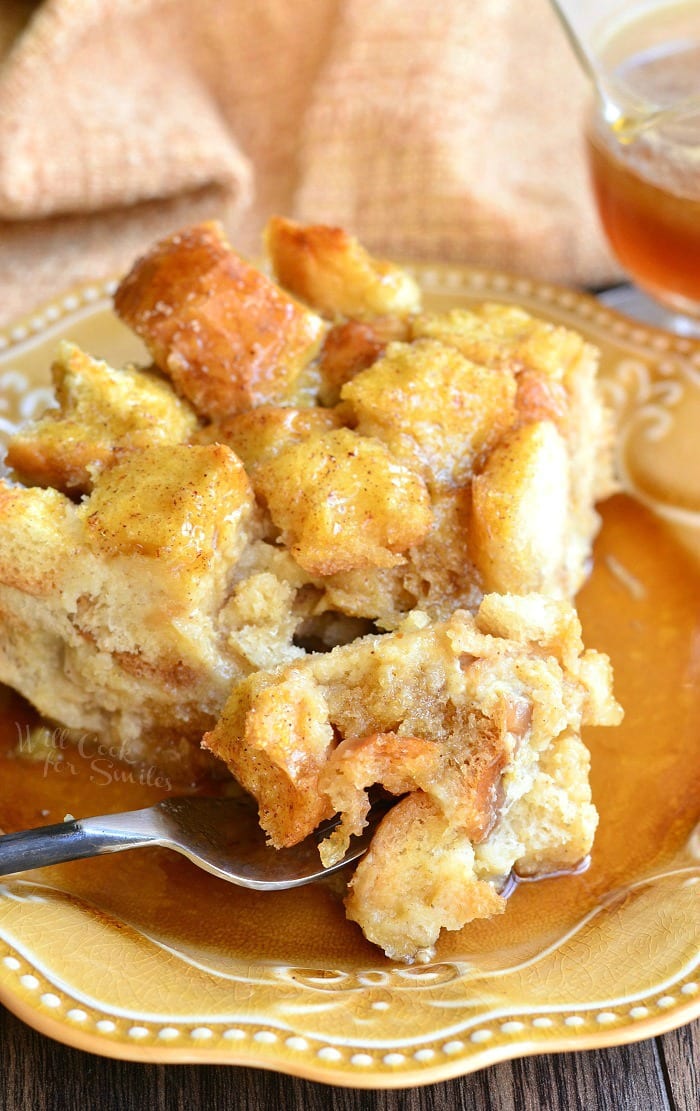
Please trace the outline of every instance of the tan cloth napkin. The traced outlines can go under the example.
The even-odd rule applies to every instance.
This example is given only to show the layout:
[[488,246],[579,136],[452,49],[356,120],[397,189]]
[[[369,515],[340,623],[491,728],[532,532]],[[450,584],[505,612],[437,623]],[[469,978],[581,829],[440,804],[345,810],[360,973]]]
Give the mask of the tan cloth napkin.
[[577,284],[603,282],[615,273],[598,228],[589,192],[580,137],[585,86],[546,0],[175,0],[49,0],[39,5],[9,0],[0,9],[0,49],[7,47],[0,69],[0,320],[6,321],[73,283],[117,272],[151,239],[189,220],[211,215],[223,218],[236,246],[255,254],[263,221],[273,212],[346,226],[374,249],[396,257],[468,261]]

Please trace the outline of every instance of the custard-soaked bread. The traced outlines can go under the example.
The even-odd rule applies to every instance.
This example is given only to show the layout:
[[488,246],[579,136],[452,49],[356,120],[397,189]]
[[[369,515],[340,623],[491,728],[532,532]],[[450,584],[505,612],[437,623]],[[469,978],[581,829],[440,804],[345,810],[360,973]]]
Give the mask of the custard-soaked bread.
[[584,569],[579,566],[579,545],[571,545],[576,536],[570,518],[572,477],[564,441],[552,421],[537,421],[513,430],[497,445],[474,480],[472,489],[471,552],[485,590],[505,593],[543,590],[565,596],[572,594]]
[[357,868],[350,883],[346,906],[348,917],[359,924],[367,938],[380,946],[391,959],[409,962],[430,960],[434,955],[434,947],[441,930],[457,930],[476,918],[490,918],[505,911],[506,901],[495,885],[478,877],[475,868],[475,849],[468,835],[452,825],[428,795],[417,790],[405,798],[385,817],[374,835],[368,852]]
[[365,321],[350,319],[338,322],[328,331],[319,360],[319,386],[318,397],[320,405],[329,406],[336,405],[340,399],[342,387],[359,373],[373,364],[391,341],[409,340],[410,322],[405,316],[384,316]]
[[435,624],[417,612],[394,634],[372,636],[266,673],[261,671],[235,685],[216,728],[205,736],[205,746],[226,761],[234,775],[258,800],[261,824],[278,848],[304,839],[322,818],[340,812],[342,823],[320,846],[327,866],[344,856],[351,836],[362,831],[369,808],[368,789],[374,785],[409,797],[384,819],[367,858],[359,866],[349,905],[352,917],[390,956],[411,959],[434,944],[441,928],[457,929],[470,919],[501,910],[498,893],[510,871],[545,872],[581,861],[590,850],[597,820],[588,785],[588,756],[579,736],[582,724],[616,724],[622,714],[612,695],[608,658],[582,648],[579,622],[571,605],[534,594],[525,597],[488,595],[474,617],[458,611],[447,622]]
[[303,386],[303,374],[321,346],[326,329],[319,317],[283,291],[229,247],[218,224],[204,222],[162,241],[136,262],[115,293],[114,304],[118,315],[143,339],[158,366],[203,417],[220,417],[265,403],[291,400]]
[[342,416],[334,410],[315,407],[298,408],[290,406],[263,405],[224,419],[203,429],[197,436],[200,442],[217,442],[227,444],[240,458],[254,485],[256,473],[259,467],[273,459],[287,447],[304,443],[317,434],[342,427]]
[[50,486],[70,494],[89,493],[95,472],[112,458],[116,448],[146,447],[155,443],[178,443],[188,441],[199,424],[190,406],[175,395],[169,382],[156,373],[132,367],[116,370],[84,352],[74,344],[64,341],[59,346],[52,368],[52,376],[57,404],[37,420],[24,426],[12,437],[7,454],[7,462],[26,485]]
[[4,636],[0,640],[0,680],[22,692],[42,713],[70,728],[97,733],[113,742],[124,743],[134,758],[151,759],[149,745],[197,740],[215,718],[231,681],[246,672],[238,657],[229,651],[217,620],[228,594],[229,571],[254,534],[256,513],[250,484],[237,457],[225,446],[191,447],[155,446],[125,453],[97,476],[92,494],[78,506],[58,491],[0,485],[0,610]]
[[433,488],[463,485],[472,475],[476,463],[514,423],[516,386],[513,374],[478,365],[465,358],[455,349],[436,341],[420,340],[412,344],[393,343],[374,365],[362,372],[343,388],[341,398],[351,405],[358,433],[381,438],[397,457],[414,465]]
[[[519,307],[488,303],[469,309],[454,309],[447,313],[418,315],[412,322],[413,338],[429,337],[454,347],[475,362],[514,374],[516,382],[516,408],[520,425],[546,421],[553,422],[566,444],[569,510],[566,524],[567,540],[565,583],[570,597],[580,587],[585,577],[591,539],[598,525],[594,502],[610,495],[615,489],[612,464],[613,429],[610,417],[600,398],[597,383],[598,352],[576,332],[536,318]],[[493,582],[484,589],[502,589]],[[486,530],[492,522],[485,520]]]
[[[315,653],[279,669],[257,672],[234,686],[216,728],[206,736],[204,744],[229,764],[236,778],[259,799],[263,825],[273,843],[281,846],[311,832],[312,827],[287,830],[288,810],[276,807],[277,788],[268,785],[270,771],[285,776],[295,790],[339,801],[333,779],[355,773],[358,766],[381,767],[393,753],[416,756],[416,738],[441,745],[441,767],[428,767],[431,785],[419,783],[462,826],[478,837],[494,822],[499,793],[494,784],[508,783],[517,757],[518,769],[567,729],[579,730],[582,723],[613,724],[620,712],[612,696],[609,660],[598,652],[582,649],[579,621],[571,605],[538,596],[488,596],[484,599],[475,617],[459,610],[447,622],[433,623],[418,610],[393,634],[365,637],[327,653]],[[298,704],[297,691],[305,708],[303,713],[290,711],[284,723],[276,712],[279,706]],[[309,770],[312,764],[323,778],[323,788]],[[299,789],[298,770],[302,769],[304,785]],[[267,707],[274,708],[266,728]],[[340,834],[330,844],[341,844]]]
[[340,823],[320,847],[324,864],[336,862],[365,823],[373,787],[402,799],[384,819],[351,885],[347,912],[392,958],[410,960],[430,955],[440,932],[504,909],[503,884],[513,869],[528,875],[574,866],[589,852],[596,824],[581,726],[619,721],[607,658],[583,648],[572,598],[586,574],[598,521],[593,501],[611,490],[610,427],[596,384],[596,352],[574,333],[504,304],[425,314],[415,282],[396,265],[376,261],[345,231],[274,219],[266,237],[277,284],[232,252],[217,224],[201,223],[155,245],[118,286],[114,307],[145,342],[157,368],[115,370],[66,344],[53,365],[58,406],[14,437],[8,460],[27,487],[0,483],[0,680],[17,688],[49,719],[119,744],[125,757],[191,772],[199,760],[236,778],[258,801],[261,822],[273,846],[294,845],[335,813]]
[[432,522],[429,495],[421,476],[398,460],[381,441],[340,428],[310,438],[303,443],[286,447],[276,457],[258,468],[255,486],[267,505],[273,522],[281,531],[281,540],[304,570],[317,577],[357,568],[394,566],[402,562],[401,553],[424,538]]
[[472,608],[486,591],[525,593],[534,590],[571,599],[585,579],[598,520],[593,501],[612,492],[611,425],[597,388],[597,352],[573,332],[536,319],[516,307],[487,304],[476,309],[414,317],[410,324],[413,343],[391,343],[371,366],[359,371],[341,390],[347,421],[357,432],[381,439],[395,455],[422,475],[431,493],[433,526],[421,543],[407,550],[405,563],[391,571],[333,575],[326,588],[329,607],[350,605],[357,616],[373,616],[383,628],[392,628],[417,604],[435,618],[445,619],[456,607]]
[[[434,624],[417,612],[396,633],[369,637],[266,673],[261,671],[235,685],[216,728],[205,736],[205,746],[225,760],[235,776],[258,800],[261,824],[278,848],[304,839],[321,819],[338,810],[343,820],[320,849],[326,865],[342,857],[352,835],[362,830],[369,807],[368,790],[374,783],[395,794],[420,792],[429,827],[452,831],[438,857],[453,876],[458,864],[468,882],[485,877],[498,888],[512,868],[524,861],[528,870],[547,871],[565,861],[580,861],[590,850],[597,817],[590,801],[586,762],[571,760],[557,780],[558,806],[540,806],[560,744],[578,740],[582,724],[615,724],[621,715],[612,695],[608,658],[582,648],[579,623],[572,606],[537,595],[521,597],[488,595],[475,616],[457,611],[448,622]],[[383,821],[390,824],[359,871],[351,905],[353,915],[366,930],[374,910],[363,902],[367,883],[388,907],[390,875],[397,868],[393,843],[397,823],[408,854],[422,859],[418,824],[413,835],[393,813]],[[436,939],[440,927],[457,928],[452,912],[440,918],[433,904],[430,930],[413,933],[406,923],[413,916],[418,925],[429,908],[415,900],[424,883],[418,872],[430,869],[429,854],[403,884],[396,873],[403,948],[392,940],[389,955],[411,958]],[[477,849],[496,841],[497,874],[484,863],[483,875],[471,874]],[[477,886],[476,907],[498,905]],[[458,927],[469,919],[469,900],[460,902]],[[517,807],[506,838],[497,831]],[[382,871],[390,859],[389,876]]]
[[588,784],[589,754],[581,739],[566,731],[542,753],[530,787],[507,808],[484,839],[477,842],[448,820],[430,795],[418,790],[409,794],[381,821],[365,857],[360,862],[350,883],[346,904],[348,917],[360,925],[365,935],[394,959],[408,961],[432,959],[440,930],[457,930],[474,919],[491,917],[507,909],[503,892],[510,874],[532,877],[575,868],[590,851],[598,820]]

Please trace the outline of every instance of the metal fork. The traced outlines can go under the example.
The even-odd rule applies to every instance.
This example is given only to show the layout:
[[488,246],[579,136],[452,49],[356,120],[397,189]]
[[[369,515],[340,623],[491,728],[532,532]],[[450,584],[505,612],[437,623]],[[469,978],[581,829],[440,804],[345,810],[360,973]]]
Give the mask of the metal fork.
[[322,868],[317,846],[338,820],[322,823],[316,832],[294,847],[277,850],[267,845],[253,808],[242,800],[194,796],[167,799],[152,807],[124,813],[79,819],[0,836],[0,876],[79,859],[145,846],[161,846],[175,850],[203,869],[228,882],[254,890],[273,891],[304,885],[336,871],[362,856],[367,849],[381,812],[372,811],[366,828],[342,860],[328,868]]

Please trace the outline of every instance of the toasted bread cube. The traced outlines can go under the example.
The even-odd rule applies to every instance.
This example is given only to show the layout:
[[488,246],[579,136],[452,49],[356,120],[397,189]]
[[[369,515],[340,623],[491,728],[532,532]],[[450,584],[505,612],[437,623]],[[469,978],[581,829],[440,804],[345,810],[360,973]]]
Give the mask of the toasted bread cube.
[[493,367],[499,366],[517,373],[526,368],[556,382],[563,382],[571,371],[575,371],[580,362],[596,359],[594,349],[576,332],[534,317],[519,307],[493,303],[486,303],[471,309],[454,308],[446,313],[423,314],[412,321],[412,334],[415,338],[429,337],[451,345],[476,362]]
[[328,800],[318,789],[318,776],[334,743],[333,730],[328,720],[328,707],[322,691],[305,672],[291,670],[278,682],[270,682],[270,676],[260,671],[235,687],[215,728],[204,736],[203,746],[224,759],[236,778],[258,800],[261,825],[276,848],[296,844],[309,834],[321,820],[333,814]]
[[240,462],[226,446],[159,445],[125,451],[96,475],[93,492],[78,505],[56,490],[0,485],[0,607],[5,623],[0,645],[0,681],[13,685],[48,718],[117,746],[129,763],[146,762],[169,769],[175,762],[189,778],[203,761],[194,745],[215,722],[232,682],[248,673],[251,667],[229,648],[218,618],[229,596],[231,571],[256,528],[252,492]]
[[383,443],[345,429],[337,429],[289,447],[258,469],[256,476],[256,487],[266,501],[273,522],[282,532],[282,538],[301,567],[312,575],[325,575],[360,567],[389,567],[401,562],[401,553],[424,537],[430,527],[432,519],[428,494],[421,478],[394,458]]
[[128,452],[103,472],[90,497],[80,505],[80,511],[94,547],[109,556],[142,555],[160,560],[163,567],[175,575],[183,590],[198,594],[198,584],[218,569],[223,578],[250,538],[250,524],[254,514],[253,493],[242,464],[230,449],[223,445],[178,445],[174,447],[155,446],[136,452]]
[[395,629],[412,609],[418,608],[435,620],[446,620],[455,609],[475,610],[483,595],[479,575],[473,563],[468,543],[471,514],[471,484],[459,487],[445,487],[431,494],[432,525],[425,538],[407,551],[406,562],[393,568],[357,570],[336,574],[323,579],[325,606],[372,620],[382,629]]
[[158,366],[171,377],[178,391],[204,416],[218,418],[268,402],[284,401],[293,396],[301,376],[320,348],[326,329],[320,318],[289,296],[232,250],[217,223],[204,223],[185,230],[157,244],[137,262],[116,291],[114,303],[118,316],[142,338]]
[[475,616],[478,628],[485,633],[504,638],[520,643],[535,643],[561,660],[568,667],[574,667],[584,651],[580,621],[574,607],[562,606],[560,601],[540,593],[520,594],[494,594],[485,595]]
[[420,291],[415,281],[398,265],[374,259],[357,240],[340,228],[321,225],[303,225],[275,216],[268,223],[265,234],[266,247],[277,279],[283,286],[324,316],[333,319],[343,316],[361,319],[393,314],[403,315],[420,310]]
[[[37,598],[50,594],[60,580],[62,568],[70,561],[75,560],[82,537],[76,507],[62,494],[51,488],[23,489],[0,479],[0,592],[3,587]],[[11,641],[14,622],[9,622],[9,628],[4,628],[6,649]],[[11,681],[0,667],[0,683]],[[0,660],[3,654],[0,647]]]
[[369,851],[360,862],[350,883],[346,906],[348,917],[360,925],[366,937],[382,948],[390,959],[411,962],[432,960],[435,944],[442,929],[457,930],[473,919],[491,917],[505,911],[506,901],[490,883],[477,879],[474,867],[474,848],[469,838],[461,831],[452,827],[428,795],[416,791],[397,804],[382,821],[372,840]]
[[485,591],[520,594],[536,590],[562,597],[570,592],[567,559],[569,511],[569,462],[564,441],[552,423],[545,421],[526,425],[508,434],[489,456],[481,473],[475,477],[472,488],[473,504],[470,553],[480,573]]
[[52,366],[52,375],[58,408],[49,410],[37,420],[22,427],[11,440],[7,454],[7,463],[27,485],[51,486],[72,495],[89,492],[96,469],[110,460],[116,447],[144,447],[154,443],[173,444],[187,441],[198,425],[196,416],[188,404],[176,396],[168,382],[154,373],[133,368],[117,370],[85,353],[73,343],[62,341]]
[[405,339],[405,325],[397,318],[368,322],[350,320],[334,325],[327,335],[319,360],[320,379],[319,400],[322,405],[329,406],[335,405],[339,402],[342,387],[359,373],[372,365],[383,352],[390,340]]
[[226,444],[237,454],[251,477],[261,465],[276,457],[280,452],[289,446],[302,443],[315,435],[342,427],[341,415],[332,409],[310,408],[296,408],[284,406],[262,405],[254,409],[228,417],[203,429],[198,438],[202,442],[217,442]]
[[455,349],[434,340],[422,340],[412,344],[393,343],[373,366],[359,374],[343,388],[341,397],[350,404],[357,417],[357,431],[382,439],[397,457],[418,466],[431,487],[463,483],[470,477],[476,456],[494,444],[515,419],[515,378],[507,372],[479,366],[465,358]]

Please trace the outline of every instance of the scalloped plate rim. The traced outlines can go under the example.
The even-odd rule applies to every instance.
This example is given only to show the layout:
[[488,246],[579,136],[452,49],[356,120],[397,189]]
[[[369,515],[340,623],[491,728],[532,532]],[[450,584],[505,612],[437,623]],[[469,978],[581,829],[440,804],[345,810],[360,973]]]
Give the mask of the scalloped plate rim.
[[700,1008],[692,1003],[669,1014],[639,1020],[635,1025],[611,1030],[602,1040],[597,1034],[567,1035],[543,1044],[530,1041],[506,1043],[482,1049],[468,1057],[456,1057],[452,1062],[395,1074],[334,1069],[332,1073],[320,1066],[263,1058],[259,1050],[244,1053],[235,1050],[144,1046],[106,1039],[104,1035],[85,1033],[37,1011],[10,992],[5,993],[0,982],[0,1002],[19,1019],[41,1034],[72,1048],[109,1058],[137,1063],[170,1065],[205,1064],[258,1068],[328,1085],[361,1089],[400,1089],[434,1084],[464,1076],[499,1063],[526,1057],[613,1048],[634,1043],[668,1033],[700,1017]]

